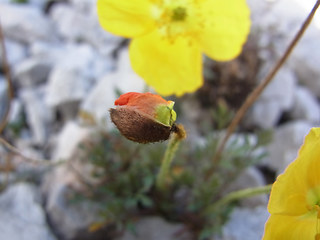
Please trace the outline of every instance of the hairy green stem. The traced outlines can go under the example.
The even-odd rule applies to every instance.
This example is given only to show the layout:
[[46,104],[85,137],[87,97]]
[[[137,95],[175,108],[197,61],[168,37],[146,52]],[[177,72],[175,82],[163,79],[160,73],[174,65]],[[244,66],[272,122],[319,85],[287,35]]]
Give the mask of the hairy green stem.
[[175,132],[173,132],[170,138],[166,151],[162,160],[161,166],[156,181],[156,185],[158,189],[163,190],[165,189],[167,176],[169,175],[169,172],[171,164],[181,141],[186,137],[186,134],[184,129],[182,125],[177,125],[176,128]]
[[232,192],[228,194],[221,199],[211,205],[205,210],[205,214],[212,213],[224,205],[226,205],[234,201],[239,200],[245,198],[251,197],[257,195],[270,193],[272,186],[272,184],[269,184],[269,185],[258,187],[244,189],[237,191]]

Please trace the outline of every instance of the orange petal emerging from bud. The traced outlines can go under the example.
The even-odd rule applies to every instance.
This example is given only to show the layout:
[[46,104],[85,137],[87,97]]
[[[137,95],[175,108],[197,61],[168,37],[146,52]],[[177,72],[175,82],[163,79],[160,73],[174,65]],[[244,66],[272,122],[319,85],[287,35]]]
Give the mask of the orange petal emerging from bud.
[[115,101],[115,105],[124,106],[131,106],[136,108],[136,109],[149,115],[152,117],[155,117],[155,114],[156,106],[160,104],[165,105],[169,104],[168,103],[168,102],[160,96],[155,94],[149,93],[145,93],[129,92],[127,93],[122,95]]

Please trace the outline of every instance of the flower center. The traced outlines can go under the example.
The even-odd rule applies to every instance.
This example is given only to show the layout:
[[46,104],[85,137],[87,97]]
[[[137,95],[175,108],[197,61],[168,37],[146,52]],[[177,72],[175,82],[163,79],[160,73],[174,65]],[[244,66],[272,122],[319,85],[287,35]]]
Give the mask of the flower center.
[[178,7],[174,9],[173,8],[171,20],[174,21],[181,21],[185,20],[185,19],[187,16],[187,12],[185,8],[181,7]]
[[198,9],[198,5],[196,0],[158,0],[160,1],[155,1],[151,10],[151,14],[154,19],[159,32],[164,38],[172,42],[179,36],[189,36],[196,33],[200,27],[200,23],[201,19]]
[[309,208],[309,213],[311,213],[313,217],[315,213],[317,219],[316,220],[316,229],[315,240],[320,240],[320,186],[318,186],[308,191],[306,199],[308,207],[307,205],[308,210]]

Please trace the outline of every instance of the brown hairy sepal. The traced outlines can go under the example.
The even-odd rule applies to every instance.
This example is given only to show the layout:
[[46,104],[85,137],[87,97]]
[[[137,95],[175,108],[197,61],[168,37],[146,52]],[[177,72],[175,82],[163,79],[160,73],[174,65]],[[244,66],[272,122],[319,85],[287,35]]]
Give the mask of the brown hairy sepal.
[[157,121],[146,114],[138,110],[134,107],[128,106],[118,106],[114,108],[109,109],[112,122],[115,124],[123,136],[124,136],[130,140],[140,143],[149,143],[168,140],[172,131],[175,131],[176,128],[174,123],[172,127],[163,124]]

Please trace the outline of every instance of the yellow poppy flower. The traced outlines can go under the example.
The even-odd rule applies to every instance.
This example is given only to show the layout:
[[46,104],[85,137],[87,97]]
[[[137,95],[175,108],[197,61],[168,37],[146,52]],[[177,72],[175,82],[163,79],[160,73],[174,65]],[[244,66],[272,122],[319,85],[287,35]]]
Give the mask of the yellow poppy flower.
[[97,3],[99,20],[103,28],[115,34],[129,38],[133,38],[130,45],[129,51],[132,67],[143,79],[159,93],[163,95],[175,94],[179,96],[185,93],[194,91],[203,84],[202,69],[202,52],[214,59],[220,61],[230,60],[236,57],[240,52],[249,32],[250,26],[250,12],[245,0],[98,0]]
[[272,188],[268,208],[271,215],[266,224],[263,240],[320,240],[320,128],[313,128],[307,136],[304,143],[299,152],[297,159],[289,165],[284,173],[278,177]]

